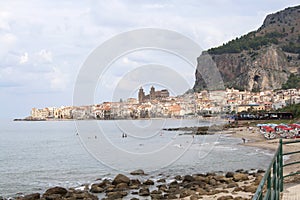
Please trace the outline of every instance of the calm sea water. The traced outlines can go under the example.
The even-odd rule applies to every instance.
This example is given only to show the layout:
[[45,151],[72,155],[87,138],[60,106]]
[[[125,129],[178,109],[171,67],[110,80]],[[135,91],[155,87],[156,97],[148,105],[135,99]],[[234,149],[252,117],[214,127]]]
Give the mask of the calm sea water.
[[193,126],[202,126],[221,122],[214,121],[180,120],[166,120],[105,121],[67,121],[15,122],[7,120],[0,121],[0,196],[9,197],[21,193],[43,192],[49,187],[59,185],[65,187],[75,187],[85,183],[90,183],[99,178],[107,177],[112,178],[118,173],[127,173],[136,169],[143,169],[151,176],[156,176],[161,173],[169,175],[187,174],[216,171],[231,171],[239,169],[266,168],[271,158],[272,152],[255,148],[240,145],[240,139],[232,138],[227,135],[210,135],[202,136],[182,135],[182,132],[170,131],[161,131],[162,128]]

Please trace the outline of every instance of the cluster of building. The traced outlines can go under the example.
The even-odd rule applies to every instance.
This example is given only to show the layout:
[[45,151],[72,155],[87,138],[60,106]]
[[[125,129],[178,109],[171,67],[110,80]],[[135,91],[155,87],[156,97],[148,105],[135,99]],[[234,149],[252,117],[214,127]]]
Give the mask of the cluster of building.
[[234,89],[228,89],[220,91],[207,91],[205,90],[199,93],[188,93],[174,97],[170,96],[169,91],[165,89],[156,92],[154,87],[151,87],[150,92],[147,96],[142,88],[140,88],[138,94],[138,98],[130,98],[125,101],[117,102],[104,102],[100,104],[83,106],[70,106],[57,108],[53,107],[49,107],[41,109],[32,108],[30,119],[128,119],[151,118],[169,118],[173,117],[180,118],[186,117],[185,118],[202,116],[219,113],[232,114],[244,112],[269,111],[276,110],[291,104],[300,103],[300,90],[294,89],[273,91],[271,90],[259,92],[241,91]]

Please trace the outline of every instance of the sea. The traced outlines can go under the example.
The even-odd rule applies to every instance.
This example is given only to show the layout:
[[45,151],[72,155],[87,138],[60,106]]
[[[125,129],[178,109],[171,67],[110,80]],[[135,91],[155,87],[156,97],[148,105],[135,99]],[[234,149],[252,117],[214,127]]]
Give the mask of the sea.
[[177,175],[181,175],[201,173],[234,171],[240,169],[250,170],[255,169],[266,169],[274,153],[267,150],[242,145],[242,140],[231,136],[231,134],[194,135],[186,131],[168,131],[163,129],[169,128],[220,125],[225,122],[217,119],[204,120],[196,119],[149,119],[145,120],[126,120],[98,121],[94,120],[68,121],[24,121],[0,120],[0,197],[13,197],[24,194],[29,194],[35,192],[43,192],[50,187],[57,186],[68,187],[79,187],[85,184],[89,184],[101,179],[112,178],[121,173],[128,175],[132,170],[142,169],[152,178],[161,176],[170,177]]

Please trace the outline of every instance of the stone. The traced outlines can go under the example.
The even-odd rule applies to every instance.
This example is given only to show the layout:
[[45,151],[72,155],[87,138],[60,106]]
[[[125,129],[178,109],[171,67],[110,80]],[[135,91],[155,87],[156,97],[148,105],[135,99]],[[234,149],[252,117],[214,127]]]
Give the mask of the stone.
[[107,193],[107,197],[111,199],[115,199],[124,198],[122,197],[127,196],[128,193],[123,191],[122,192],[118,191],[116,192],[111,192]]
[[118,183],[120,184],[116,185],[116,189],[119,190],[125,190],[129,188],[128,184],[124,183]]
[[219,200],[229,200],[234,199],[233,196],[229,195],[227,196],[222,196],[216,199]]
[[225,175],[226,178],[233,178],[234,174],[234,172],[227,172]]
[[175,199],[178,199],[177,195],[175,194],[167,194],[166,198],[167,196],[167,199],[173,199],[171,200]]
[[150,194],[149,188],[142,188],[140,189],[138,194],[141,196],[149,196]]
[[190,175],[185,175],[183,178],[183,182],[190,182],[194,181],[194,177]]
[[244,190],[240,187],[235,187],[237,188],[234,188],[233,192],[237,192],[242,191]]
[[159,183],[165,183],[167,181],[163,178],[156,181]]
[[214,186],[218,185],[217,184],[217,181],[214,179],[210,179],[209,181],[209,185]]
[[150,194],[151,198],[151,199],[155,200],[159,199],[163,199],[165,197],[161,194]]
[[31,193],[33,194],[26,195],[21,199],[24,200],[35,200],[40,199],[40,195],[41,197],[40,193]]
[[83,191],[77,190],[73,192],[70,196],[70,200],[73,198],[78,199],[94,200],[98,200],[98,197],[86,191]]
[[194,194],[191,196],[190,195],[190,200],[198,200],[200,197],[198,195]]
[[182,180],[182,177],[179,175],[175,176],[174,179],[178,181]]
[[118,174],[114,179],[112,183],[114,185],[116,185],[120,183],[125,183],[129,185],[130,181],[130,179],[126,176],[122,174]]
[[261,169],[259,169],[258,168],[257,173],[261,174],[265,173],[265,170]]
[[154,181],[153,181],[149,179],[147,180],[142,184],[147,185],[154,185]]
[[144,171],[141,169],[136,170],[129,173],[132,175],[145,175]]
[[98,185],[100,184],[92,184],[91,187],[90,192],[95,193],[101,193],[105,190],[103,188]]
[[202,176],[194,176],[194,179],[195,181],[204,182],[206,181],[206,177]]
[[238,184],[235,182],[231,183],[230,182],[227,186],[227,188],[231,188],[238,187]]
[[257,189],[257,186],[253,185],[249,185],[251,186],[244,186],[244,187],[243,191],[253,193],[255,193]]
[[196,193],[195,192],[191,190],[187,189],[184,189],[180,191],[180,198],[184,198],[192,195]]
[[254,185],[258,186],[260,183],[263,177],[262,175],[258,175],[258,177],[257,175],[254,181]]
[[68,192],[67,189],[66,189],[62,187],[52,187],[54,188],[50,188],[47,190],[46,191],[43,195],[43,197],[49,196],[55,194],[57,194],[61,196],[65,196],[67,193]]
[[196,191],[199,195],[207,195],[207,191],[202,188],[197,188]]
[[249,180],[249,178],[247,174],[240,173],[236,173],[236,175],[235,173],[233,179],[235,182],[239,182]]
[[158,190],[162,191],[163,192],[167,192],[168,190],[167,186],[164,184],[163,185],[159,185],[157,186]]

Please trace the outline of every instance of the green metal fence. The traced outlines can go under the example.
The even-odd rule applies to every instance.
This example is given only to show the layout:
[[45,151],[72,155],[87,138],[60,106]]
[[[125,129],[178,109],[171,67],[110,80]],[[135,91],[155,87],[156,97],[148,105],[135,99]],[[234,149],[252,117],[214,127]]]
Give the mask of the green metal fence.
[[300,161],[299,161],[283,164],[283,156],[286,155],[290,155],[298,153],[300,153],[300,151],[298,151],[283,153],[283,144],[300,143],[300,140],[288,141],[283,142],[280,138],[279,144],[274,156],[259,185],[256,192],[253,197],[252,200],[279,200],[280,198],[280,194],[283,190],[283,182],[284,178],[298,174],[300,174],[300,172],[297,172],[289,174],[285,176],[283,176],[283,167],[296,164],[300,164]]

